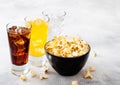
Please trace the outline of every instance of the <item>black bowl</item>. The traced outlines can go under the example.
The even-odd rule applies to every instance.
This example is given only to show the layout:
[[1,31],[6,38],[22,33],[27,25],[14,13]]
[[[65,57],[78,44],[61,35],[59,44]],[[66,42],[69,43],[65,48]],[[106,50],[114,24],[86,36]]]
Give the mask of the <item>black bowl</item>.
[[45,48],[46,54],[46,55],[51,65],[55,70],[57,72],[61,75],[66,76],[71,76],[77,74],[84,66],[85,65],[89,55],[90,51],[90,45],[89,47],[89,51],[85,54],[81,56],[71,57],[73,58],[69,57],[71,58],[66,58],[58,56],[56,56],[47,52],[47,51]]

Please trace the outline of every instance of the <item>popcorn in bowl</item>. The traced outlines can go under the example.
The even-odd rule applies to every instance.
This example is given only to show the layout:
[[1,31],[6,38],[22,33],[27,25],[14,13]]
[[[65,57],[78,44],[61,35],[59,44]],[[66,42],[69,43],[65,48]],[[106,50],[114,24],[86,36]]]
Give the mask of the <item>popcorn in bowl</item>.
[[88,43],[82,40],[81,39],[79,36],[74,37],[68,36],[54,36],[54,39],[48,42],[45,47],[48,53],[49,51],[49,53],[57,56],[66,57],[74,57],[81,56],[85,54],[89,51],[89,47]]

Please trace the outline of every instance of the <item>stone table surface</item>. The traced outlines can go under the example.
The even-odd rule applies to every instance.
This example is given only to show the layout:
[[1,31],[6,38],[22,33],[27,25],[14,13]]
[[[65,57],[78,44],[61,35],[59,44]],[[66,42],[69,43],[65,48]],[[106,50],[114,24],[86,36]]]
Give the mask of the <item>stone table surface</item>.
[[[0,85],[71,85],[72,80],[77,80],[79,84],[80,85],[119,85],[120,83],[120,51],[119,53],[120,47],[120,0],[0,0],[0,54],[1,52],[0,61]],[[46,80],[40,80],[37,78],[28,78],[28,80],[24,82],[19,79],[20,78],[15,76],[10,72],[11,64],[9,52],[9,49],[6,30],[6,25],[7,23],[12,21],[13,20],[22,20],[24,17],[29,16],[35,16],[39,15],[42,11],[47,10],[45,9],[55,11],[59,9],[67,12],[67,14],[65,18],[65,22],[63,28],[63,34],[72,35],[78,34],[91,45],[91,52],[89,56],[89,58],[85,66],[84,67],[77,75],[73,76],[65,77],[67,76],[62,76],[57,73],[51,68],[48,74],[48,79]],[[92,65],[96,68],[96,72],[93,72],[94,78],[92,79],[86,79],[82,78],[82,76],[85,70]],[[96,58],[92,56],[94,50],[97,54]]]

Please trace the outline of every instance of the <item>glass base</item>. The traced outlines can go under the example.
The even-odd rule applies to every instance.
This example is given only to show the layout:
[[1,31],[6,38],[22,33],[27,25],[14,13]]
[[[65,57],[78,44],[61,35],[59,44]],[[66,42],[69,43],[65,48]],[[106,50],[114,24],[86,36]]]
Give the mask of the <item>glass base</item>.
[[11,72],[15,75],[19,76],[23,74],[26,75],[30,70],[27,64],[25,65],[20,66],[12,65],[12,67]]
[[44,59],[44,56],[37,57],[31,56],[29,56],[29,60],[32,65],[34,66],[41,67],[43,63]]

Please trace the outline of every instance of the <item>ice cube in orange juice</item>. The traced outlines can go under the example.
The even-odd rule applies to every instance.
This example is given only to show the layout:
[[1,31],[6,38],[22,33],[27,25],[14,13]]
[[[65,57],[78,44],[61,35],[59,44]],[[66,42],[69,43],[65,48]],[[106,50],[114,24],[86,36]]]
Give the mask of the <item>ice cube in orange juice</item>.
[[48,23],[43,20],[38,18],[39,19],[32,20],[28,22],[32,25],[31,33],[30,46],[29,52],[30,51],[29,53],[33,56],[35,57],[39,57],[44,55],[45,54],[44,47],[45,44],[47,39],[48,33]]

